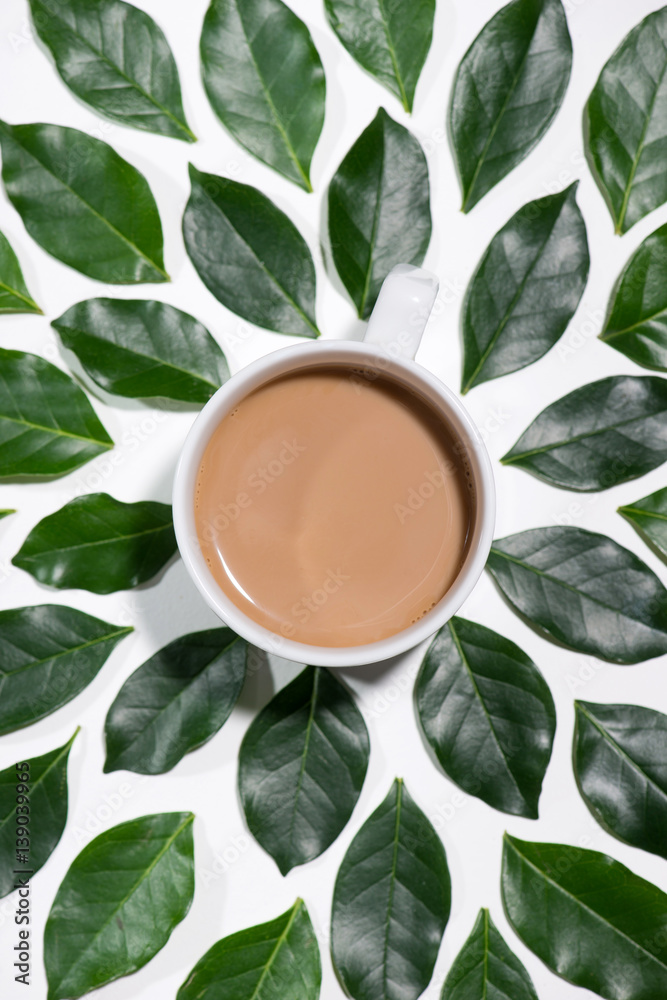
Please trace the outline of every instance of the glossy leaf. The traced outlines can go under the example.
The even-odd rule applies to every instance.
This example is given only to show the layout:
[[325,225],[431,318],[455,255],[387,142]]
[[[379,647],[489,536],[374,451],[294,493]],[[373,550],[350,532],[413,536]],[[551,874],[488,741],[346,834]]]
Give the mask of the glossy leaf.
[[667,200],[667,178],[662,167],[667,149],[667,8],[663,7],[647,17],[632,29],[605,65],[588,100],[585,116],[585,138],[594,176],[608,203],[617,233],[624,233],[642,218]]
[[176,64],[167,40],[155,21],[140,9],[121,0],[60,0],[56,6],[47,0],[30,0],[33,23],[39,36],[52,53],[58,72],[68,87],[81,99],[101,114],[124,125],[192,142],[196,138],[188,127],[183,110],[180,85]]
[[178,991],[176,1000],[277,1000],[317,1000],[320,994],[321,966],[318,944],[305,904],[298,898],[294,905],[278,918],[233,934],[219,941],[200,959]]
[[74,609],[58,605],[41,605],[0,611],[0,736],[29,725],[47,716],[79,694],[95,677],[110,654],[121,639],[133,631],[131,627],[115,626]]
[[325,6],[330,24],[345,48],[360,65],[378,79],[380,83],[400,99],[406,111],[411,112],[417,83],[431,45],[435,10],[435,0],[401,0],[387,4],[382,0],[325,0]]
[[122,686],[110,708],[105,721],[106,753],[105,772],[124,769],[144,774],[161,774],[173,768],[184,755],[208,742],[226,721],[238,699],[245,678],[247,645],[243,640],[227,627],[190,634],[177,639],[161,649],[137,669]]
[[493,922],[488,909],[481,909],[472,931],[455,960],[446,979],[440,1000],[513,1000],[538,1000],[533,984],[527,971],[515,954],[509,948]]
[[623,664],[635,663],[667,653],[667,592],[657,577],[636,555],[605,536],[574,527],[556,526],[525,531],[493,542],[487,567],[510,604],[543,634],[580,652]]
[[140,969],[165,945],[175,927],[188,914],[194,891],[193,814],[173,812],[146,816],[117,825],[99,835],[81,851],[70,867],[57,892],[47,920],[44,935],[44,961],[48,983],[48,1000],[73,1000],[94,989]]
[[506,465],[516,465],[555,486],[582,491],[604,490],[644,475],[667,460],[667,380],[653,376],[615,376],[602,379],[575,390],[553,403],[541,412],[501,461]]
[[645,540],[656,548],[663,558],[667,558],[667,487],[637,501],[630,505],[619,507],[618,512],[631,522]]
[[335,967],[346,991],[355,1000],[416,1000],[426,988],[430,980],[450,910],[451,886],[444,848],[435,830],[408,793],[401,779],[396,779],[385,800],[365,823],[350,845],[338,872],[334,892],[332,915],[332,951]]
[[[43,867],[60,840],[66,823],[68,806],[67,763],[71,747],[79,728],[64,746],[40,756],[21,761],[0,772],[0,897],[12,892],[23,868],[32,876]],[[27,802],[18,799],[18,795],[26,796]],[[21,851],[25,860],[19,858]]]
[[503,900],[509,921],[523,942],[555,973],[573,984],[589,989],[610,1000],[656,1000],[667,992],[667,960],[664,948],[660,943],[667,927],[667,895],[607,855],[566,845],[524,842],[505,834],[503,856],[502,883]]
[[333,260],[337,271],[361,318],[368,319],[384,280],[393,267],[401,262],[419,266],[423,261],[431,238],[431,219],[428,168],[423,151],[417,139],[380,109],[377,115],[348,152],[331,181],[328,194],[329,234]]
[[307,191],[311,191],[310,166],[324,121],[326,87],[323,67],[307,26],[280,0],[212,0],[205,17],[201,39],[201,57],[204,86],[214,111],[235,139],[253,155]]
[[667,859],[667,716],[657,711],[633,705],[604,705],[575,701],[576,722],[573,754],[574,772],[580,792],[592,814],[606,830],[624,842]]
[[155,200],[145,177],[104,142],[76,129],[47,124],[10,125],[0,121],[0,144],[2,151],[2,175],[8,197],[20,215],[28,232],[38,244],[54,257],[91,278],[114,284],[168,281],[169,277],[164,269],[162,228]]
[[205,403],[229,377],[229,370],[224,354],[206,328],[191,316],[168,304],[150,300],[122,300],[101,298],[83,301],[73,306],[52,323],[65,347],[74,352],[92,381],[108,392],[130,398],[167,398],[193,403]]
[[59,510],[41,520],[30,533],[12,562],[43,584],[58,588],[79,588],[102,595],[131,588],[152,578],[174,554],[176,547],[171,506],[152,501],[124,504],[103,492],[75,498]]
[[488,21],[465,54],[456,73],[450,111],[450,129],[463,195],[462,211],[467,212],[494,186],[522,161],[546,133],[562,102],[569,80],[572,61],[572,45],[561,0],[512,0]]
[[445,773],[465,791],[480,798],[493,807],[509,813],[536,819],[543,780],[551,755],[556,723],[555,707],[547,684],[536,666],[518,646],[490,629],[454,616],[438,633],[427,651],[416,682],[416,696],[418,717],[427,739]]
[[25,283],[19,262],[9,242],[2,232],[0,232],[0,313],[42,313],[41,309],[31,297]]
[[29,477],[63,476],[113,447],[113,442],[98,419],[84,392],[62,371],[36,355],[0,349],[0,480]]
[[183,231],[186,249],[201,279],[217,299],[230,310],[250,322],[276,332],[307,337],[319,337],[315,319],[315,269],[308,246],[287,216],[269,199],[255,188],[225,178],[203,173],[190,165],[192,188],[183,219]]
[[576,182],[561,193],[546,196],[523,206],[494,237],[481,260],[467,290],[464,305],[463,335],[464,351],[462,393],[478,384],[511,373],[536,361],[551,349],[564,332],[576,310],[584,290],[589,273],[589,255],[585,223],[575,200]]
[[252,722],[244,738],[239,755],[239,789],[247,823],[255,838],[275,860],[282,874],[317,857],[333,843],[349,820],[362,788],[369,759],[369,739],[365,723],[349,692],[327,669],[309,666],[271,700]]

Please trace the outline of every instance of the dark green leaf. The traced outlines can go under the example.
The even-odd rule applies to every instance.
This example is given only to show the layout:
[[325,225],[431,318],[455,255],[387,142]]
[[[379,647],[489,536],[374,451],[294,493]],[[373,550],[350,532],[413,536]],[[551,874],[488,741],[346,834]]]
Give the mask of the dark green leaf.
[[561,0],[514,0],[499,11],[482,29],[462,59],[455,78],[450,111],[450,129],[463,195],[462,211],[468,211],[494,186],[522,161],[546,133],[562,102],[569,80],[572,61],[572,45]]
[[1,509],[0,512],[0,518],[3,518],[12,514],[16,512],[16,510],[14,509]]
[[337,271],[358,311],[360,318],[367,319],[370,315],[384,280],[393,267],[401,262],[419,266],[423,261],[431,238],[431,219],[428,168],[423,151],[417,139],[380,109],[377,115],[348,152],[330,183],[328,195],[329,235],[333,260]]
[[47,124],[9,125],[0,121],[0,145],[2,149],[2,175],[8,197],[20,215],[28,232],[48,253],[89,277],[115,284],[168,281],[169,277],[164,269],[162,228],[155,200],[145,177],[105,143],[76,129]]
[[533,984],[524,966],[509,948],[493,922],[487,909],[481,909],[472,931],[455,960],[446,979],[440,1000],[512,1000],[538,1000]]
[[449,777],[468,793],[477,796],[493,807],[515,815],[536,818],[543,779],[550,759],[556,725],[555,707],[548,687],[537,667],[523,651],[511,641],[478,624],[454,616],[440,631],[427,651],[416,684],[418,716],[426,737],[443,769]]
[[663,168],[667,145],[667,7],[648,16],[632,29],[605,65],[588,100],[585,116],[585,140],[594,175],[609,205],[617,233],[624,233],[642,218],[667,200],[667,177]]
[[604,705],[575,701],[576,719],[573,755],[574,770],[580,792],[591,812],[604,828],[624,842],[667,858],[667,716],[651,709],[629,705]]
[[325,0],[325,7],[331,26],[347,50],[360,65],[374,76],[392,93],[400,99],[406,111],[411,112],[417,83],[431,45],[435,10],[435,0],[396,0],[388,4],[383,0]]
[[487,566],[499,587],[514,608],[542,633],[578,651],[623,664],[634,663],[667,653],[667,592],[653,572],[634,554],[605,536],[574,527],[555,526],[526,531],[493,542]]
[[444,848],[434,828],[409,795],[401,779],[396,779],[385,800],[366,822],[350,845],[338,872],[334,892],[331,933],[334,964],[345,989],[354,1000],[416,1000],[429,984],[450,910],[451,886]]
[[63,372],[36,355],[0,349],[0,480],[13,478],[59,476],[66,474],[113,447],[113,442],[98,419],[84,392]]
[[30,0],[33,22],[40,37],[52,53],[60,76],[75,94],[101,114],[124,125],[192,142],[196,138],[187,125],[183,109],[177,68],[166,37],[153,19],[136,7],[120,0],[61,0],[55,5],[49,0]]
[[643,538],[656,548],[663,558],[667,558],[667,488],[662,489],[627,506],[619,507],[618,511],[633,524]]
[[192,190],[183,218],[183,232],[187,252],[204,284],[228,309],[252,323],[280,333],[309,337],[320,336],[315,321],[315,270],[309,248],[288,217],[269,199],[255,188],[225,178],[203,173],[190,165]]
[[110,708],[105,721],[106,751],[105,772],[124,769],[144,774],[161,774],[171,769],[186,754],[206,743],[224,724],[237,701],[245,678],[247,645],[229,628],[219,628],[183,636],[162,648],[136,670],[123,685]]
[[0,232],[0,313],[42,313],[41,309],[30,296],[24,280],[19,262],[9,242],[2,232]]
[[310,666],[276,695],[252,722],[244,738],[239,755],[239,789],[247,823],[255,838],[275,860],[282,874],[317,857],[333,843],[349,820],[363,785],[369,759],[369,738],[363,719],[347,689],[326,669]]
[[654,376],[616,376],[602,379],[575,390],[553,403],[541,412],[501,461],[506,465],[517,465],[555,486],[582,491],[603,490],[644,475],[667,460],[667,380]]
[[203,325],[185,312],[165,303],[148,300],[121,300],[101,298],[83,301],[73,306],[52,324],[59,334],[64,346],[75,353],[87,374],[102,388],[111,393],[132,398],[159,397],[204,404],[229,376],[227,362],[217,343]]
[[321,966],[318,944],[306,907],[301,899],[297,899],[292,908],[274,920],[240,931],[219,941],[200,959],[178,991],[177,1000],[315,1000],[319,997],[321,980]]
[[152,578],[174,554],[176,547],[171,506],[153,501],[147,501],[125,504],[104,493],[79,496],[59,510],[43,519],[32,530],[12,562],[43,584],[58,588],[76,588],[104,594],[131,588]]
[[74,860],[58,890],[46,923],[44,938],[44,961],[48,983],[48,1000],[73,1000],[94,989],[140,969],[165,945],[175,926],[183,920],[190,907],[194,891],[194,864],[192,826],[193,813],[163,813],[143,817],[115,826],[96,837]]
[[567,981],[590,990],[609,1000],[657,1000],[667,994],[667,962],[663,943],[667,929],[667,895],[606,854],[565,845],[523,842],[505,834],[503,855],[502,894],[508,919],[523,942],[553,971]]
[[[40,870],[49,858],[61,838],[66,823],[68,806],[67,763],[70,750],[79,728],[64,746],[41,756],[19,762],[0,772],[0,898],[13,890],[23,868],[32,874]],[[24,852],[26,861],[21,863],[18,859],[18,851]],[[17,798],[22,794],[26,801]]]
[[463,393],[478,384],[518,370],[541,358],[560,338],[575,312],[584,290],[589,273],[589,255],[585,223],[576,202],[577,181],[563,192],[546,196],[523,206],[494,237],[479,264],[466,292],[463,327],[464,354],[462,388]]
[[134,630],[130,627],[115,626],[68,607],[52,605],[42,605],[0,611],[0,736],[29,725],[47,716],[79,694],[93,679],[119,641]]
[[212,0],[204,20],[201,41],[201,55],[204,86],[214,111],[235,139],[259,159],[307,191],[311,191],[310,166],[324,120],[326,86],[323,67],[307,26],[280,0]]

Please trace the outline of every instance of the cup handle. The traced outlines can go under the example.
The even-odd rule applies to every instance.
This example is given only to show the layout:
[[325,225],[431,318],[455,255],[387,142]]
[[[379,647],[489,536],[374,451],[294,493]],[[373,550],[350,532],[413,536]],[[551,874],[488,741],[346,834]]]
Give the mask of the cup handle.
[[380,347],[393,359],[414,359],[438,293],[439,282],[436,276],[429,271],[406,264],[399,264],[392,269],[383,284],[370,318],[363,343]]

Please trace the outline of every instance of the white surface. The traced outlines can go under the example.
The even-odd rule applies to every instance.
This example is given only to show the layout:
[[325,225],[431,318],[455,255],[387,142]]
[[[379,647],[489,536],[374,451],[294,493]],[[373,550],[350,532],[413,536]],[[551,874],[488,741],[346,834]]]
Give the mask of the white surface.
[[[362,822],[385,796],[394,776],[402,775],[418,804],[437,823],[446,847],[453,883],[453,909],[427,998],[433,1000],[481,905],[490,906],[493,919],[529,970],[541,1000],[584,1000],[589,994],[557,979],[517,940],[504,918],[498,889],[502,830],[524,838],[578,844],[607,852],[667,890],[665,862],[614,840],[596,825],[577,793],[570,764],[574,698],[641,704],[667,711],[665,658],[625,669],[560,649],[537,636],[511,613],[485,575],[466,604],[463,613],[515,640],[541,667],[557,702],[558,728],[537,822],[508,817],[459,792],[429,761],[416,725],[411,694],[420,651],[379,667],[363,667],[346,673],[368,721],[372,750],[368,777],[351,823],[324,856],[282,878],[272,860],[251,840],[242,820],[235,789],[237,752],[242,735],[258,708],[301,668],[281,661],[254,671],[230,720],[213,740],[163,777],[145,778],[124,772],[103,775],[103,722],[108,707],[127,675],[162,645],[181,634],[217,624],[177,561],[155,583],[130,592],[105,597],[44,589],[9,563],[33,524],[79,493],[106,489],[121,500],[169,499],[177,455],[194,413],[166,413],[109,397],[93,404],[117,444],[115,468],[105,455],[55,483],[0,487],[0,507],[18,507],[20,512],[0,524],[1,605],[63,602],[115,622],[132,623],[137,631],[119,646],[93,683],[68,706],[28,729],[0,739],[0,768],[60,745],[82,724],[70,761],[70,813],[63,840],[33,883],[33,984],[30,993],[12,982],[13,897],[0,902],[0,993],[3,998],[46,998],[41,949],[42,930],[57,887],[80,847],[102,829],[148,812],[191,808],[195,813],[197,887],[191,912],[162,951],[141,972],[102,989],[99,1000],[169,1000],[202,953],[223,935],[278,915],[302,894],[320,935],[324,972],[322,1000],[342,998],[329,958],[327,935],[333,882],[343,854]],[[587,222],[592,258],[591,277],[580,307],[561,343],[538,363],[523,371],[472,390],[465,403],[485,433],[493,460],[501,456],[542,408],[571,389],[604,375],[643,372],[596,339],[614,279],[640,240],[667,220],[667,204],[619,238],[582,156],[581,117],[584,102],[604,62],[630,28],[661,3],[656,0],[564,0],[574,44],[573,75],[562,109],[546,137],[527,159],[465,218],[444,125],[453,74],[460,58],[483,24],[502,5],[500,0],[439,0],[434,41],[410,121],[392,96],[354,64],[325,23],[321,0],[289,0],[310,26],[328,77],[327,119],[314,162],[315,195],[307,195],[247,155],[226,133],[207,104],[198,70],[198,38],[207,0],[137,0],[163,27],[178,60],[188,120],[201,141],[193,146],[104,122],[66,90],[42,49],[30,37],[26,0],[3,0],[0,16],[0,117],[13,123],[44,121],[74,126],[100,136],[145,173],[157,198],[164,226],[170,285],[109,288],[87,279],[49,257],[31,240],[3,193],[0,197],[0,225],[17,252],[29,287],[47,317],[1,317],[0,344],[39,353],[65,368],[48,322],[78,300],[95,296],[160,298],[189,311],[207,325],[227,352],[233,371],[290,340],[253,329],[225,310],[204,288],[185,255],[179,222],[188,195],[187,164],[255,184],[289,212],[311,246],[318,268],[318,320],[327,338],[360,337],[363,329],[337,281],[324,273],[320,250],[323,193],[341,158],[380,106],[413,129],[426,146],[431,174],[435,232],[425,265],[442,279],[440,298],[417,359],[456,389],[460,379],[459,305],[470,275],[492,235],[523,203],[581,178],[578,198]],[[498,535],[572,519],[572,523],[607,533],[636,552],[665,579],[667,571],[614,510],[666,484],[664,469],[602,494],[572,495],[494,462],[499,490]]]

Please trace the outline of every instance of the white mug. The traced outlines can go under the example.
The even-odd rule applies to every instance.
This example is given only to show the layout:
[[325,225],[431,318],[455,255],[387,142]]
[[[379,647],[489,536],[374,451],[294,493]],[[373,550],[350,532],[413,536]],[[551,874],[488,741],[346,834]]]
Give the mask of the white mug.
[[[176,473],[173,496],[173,516],[178,547],[186,567],[205,601],[227,626],[259,648],[296,662],[331,667],[349,667],[384,660],[409,650],[431,636],[451,618],[470,594],[480,576],[490,550],[495,522],[495,488],[490,460],[480,434],[459,400],[442,382],[413,360],[438,292],[438,280],[428,272],[408,265],[397,265],[386,279],[371,317],[363,343],[343,341],[312,341],[278,350],[250,364],[223,385],[205,405],[187,436]],[[256,623],[235,605],[216,583],[199,545],[195,522],[195,490],[198,471],[206,447],[217,426],[246,396],[270,380],[310,367],[333,364],[365,369],[371,378],[383,373],[429,403],[449,427],[455,440],[461,443],[471,471],[476,497],[474,522],[464,563],[454,583],[435,607],[414,624],[380,641],[349,647],[329,647],[309,645],[275,633]]]

